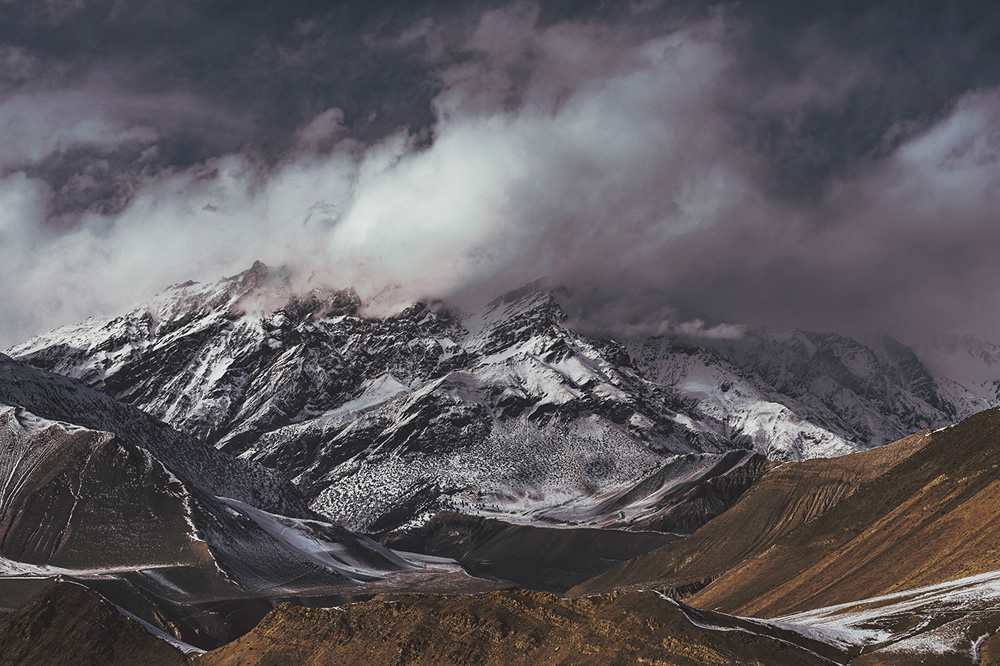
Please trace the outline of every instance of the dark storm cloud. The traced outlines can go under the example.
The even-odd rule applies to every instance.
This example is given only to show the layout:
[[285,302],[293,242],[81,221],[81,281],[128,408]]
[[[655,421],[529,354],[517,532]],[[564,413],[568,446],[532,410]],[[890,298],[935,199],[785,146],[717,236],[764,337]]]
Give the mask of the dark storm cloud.
[[378,313],[419,297],[440,296],[466,304],[540,276],[566,287],[572,313],[584,325],[618,331],[679,330],[690,336],[732,337],[745,322],[908,333],[948,327],[997,339],[1000,308],[989,287],[1000,275],[988,249],[1000,246],[997,228],[1000,14],[985,3],[595,2],[497,3],[158,2],[42,0],[4,4],[0,35],[0,244],[4,285],[4,336],[10,340],[61,322],[130,305],[171,281],[212,278],[242,269],[256,259],[300,266],[303,274],[358,287]]
[[[430,103],[441,87],[435,68],[448,60],[473,57],[461,47],[484,10],[502,3],[350,3],[217,0],[173,3],[112,0],[38,0],[5,4],[0,31],[0,57],[8,89],[65,89],[99,77],[120,99],[181,95],[202,105],[202,117],[193,118],[191,107],[164,100],[143,112],[125,111],[127,124],[161,129],[166,141],[174,141],[171,162],[182,167],[252,145],[273,159],[289,148],[296,129],[333,106],[344,112],[344,126],[363,141],[378,140],[400,127],[427,128],[434,124]],[[811,192],[870,152],[883,149],[887,130],[901,121],[927,123],[965,91],[997,83],[997,13],[985,3],[848,2],[829,5],[772,1],[727,6],[732,22],[745,27],[730,46],[738,52],[738,70],[726,100],[749,140],[771,157],[770,187],[785,195]],[[569,19],[627,23],[630,35],[673,27],[680,21],[704,20],[713,9],[710,4],[691,2],[657,3],[546,2],[536,12],[540,28]],[[506,64],[530,77],[531,53]],[[516,90],[504,101],[516,104]]]
[[[56,124],[56,132],[46,141],[14,124],[10,133],[27,138],[32,151],[8,151],[0,166],[9,170],[32,164],[30,171],[59,189],[60,169],[49,178],[44,166],[50,153],[65,149],[92,150],[96,159],[104,159],[120,132],[143,131],[149,146],[156,146],[160,168],[182,168],[241,150],[251,150],[272,164],[294,148],[299,128],[334,107],[342,114],[341,127],[357,140],[374,143],[402,127],[428,132],[434,121],[430,103],[441,87],[433,68],[453,56],[490,2],[467,9],[463,3],[334,3],[315,1],[216,0],[178,3],[113,0],[39,0],[4,4],[4,20],[0,25],[0,92],[21,100],[26,115],[41,109],[39,124]],[[120,188],[106,186],[91,190],[94,200],[73,199],[85,210],[108,210],[121,204]],[[543,13],[550,20],[585,11],[591,3],[551,3]],[[98,137],[60,130],[59,125],[103,127],[106,135]],[[66,116],[58,122],[44,115],[54,109]],[[143,163],[133,178],[149,173],[149,164]],[[70,206],[56,206],[63,215]]]
[[[98,105],[104,92],[117,98],[100,109],[105,117],[154,128],[171,147],[173,166],[186,166],[251,145],[273,158],[287,147],[297,127],[334,105],[344,110],[347,124],[361,132],[384,134],[410,122],[429,122],[430,82],[420,64],[401,51],[391,58],[365,48],[365,30],[375,27],[376,13],[328,3],[218,2],[52,2],[13,3],[0,29],[0,43],[8,44],[8,59],[17,59],[20,70],[33,69],[8,85],[8,92],[64,90],[88,86],[88,93]],[[394,12],[387,15],[405,21],[408,12]]]
[[779,196],[809,196],[822,191],[829,178],[849,172],[870,157],[889,154],[907,135],[937,120],[965,92],[1000,84],[1000,12],[985,2],[896,2],[797,3],[781,1],[750,3],[742,15],[752,25],[741,53],[740,75],[730,102],[735,114],[743,116],[748,136],[769,158],[768,186]]

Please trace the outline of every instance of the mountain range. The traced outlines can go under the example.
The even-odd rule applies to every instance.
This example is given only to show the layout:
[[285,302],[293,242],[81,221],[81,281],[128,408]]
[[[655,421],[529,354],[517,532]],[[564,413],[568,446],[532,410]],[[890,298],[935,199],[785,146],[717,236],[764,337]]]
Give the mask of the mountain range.
[[[1000,434],[1000,348],[971,338],[949,338],[915,349],[886,336],[863,342],[840,334],[739,327],[723,338],[676,326],[672,334],[612,336],[584,333],[567,320],[560,293],[532,283],[468,313],[439,302],[417,303],[393,315],[373,316],[352,290],[297,289],[293,273],[260,264],[211,284],[181,283],[120,317],[88,320],[27,340],[0,357],[0,600],[13,627],[42,625],[32,596],[90,610],[94,593],[148,631],[211,664],[276,658],[307,662],[379,649],[399,662],[508,662],[514,645],[549,663],[562,663],[550,647],[563,641],[569,661],[595,664],[618,648],[621,659],[680,659],[686,647],[712,663],[890,662],[931,651],[947,660],[990,654],[997,550],[989,507],[995,504],[993,448]],[[601,623],[617,613],[633,618],[624,633],[603,632]],[[717,639],[721,629],[745,633],[743,647]],[[488,596],[414,597],[386,611],[395,599],[410,593]],[[104,651],[114,641],[92,627],[85,630]],[[280,637],[301,634],[300,651],[287,652]],[[440,617],[473,629],[441,634]],[[510,608],[530,609],[528,624],[511,619]],[[664,630],[684,641],[650,644]],[[592,597],[581,601],[510,588]],[[305,612],[300,605],[348,610]]]
[[1,598],[44,589],[55,579],[84,580],[151,623],[177,626],[180,633],[195,644],[215,641],[239,630],[222,613],[196,606],[228,600],[266,600],[305,594],[334,596],[395,574],[436,571],[438,576],[468,578],[457,569],[413,555],[408,559],[309,510],[304,498],[280,474],[257,463],[233,457],[172,428],[165,423],[67,377],[39,371],[0,354],[0,582]]
[[445,509],[509,520],[687,532],[723,508],[726,500],[697,508],[697,516],[663,515],[668,498],[760,458],[728,455],[741,450],[776,462],[835,456],[886,444],[921,429],[946,426],[998,402],[981,382],[969,388],[928,368],[909,347],[886,337],[869,346],[842,335],[755,329],[729,341],[664,335],[617,340],[583,335],[569,327],[556,295],[533,284],[499,298],[475,313],[460,313],[439,303],[417,304],[391,317],[367,317],[354,292],[319,289],[295,296],[289,272],[256,264],[248,271],[213,284],[180,284],[119,318],[83,322],[31,339],[9,350],[11,356],[37,368],[72,377],[225,452],[279,471],[302,491],[313,510],[351,529],[380,534]]

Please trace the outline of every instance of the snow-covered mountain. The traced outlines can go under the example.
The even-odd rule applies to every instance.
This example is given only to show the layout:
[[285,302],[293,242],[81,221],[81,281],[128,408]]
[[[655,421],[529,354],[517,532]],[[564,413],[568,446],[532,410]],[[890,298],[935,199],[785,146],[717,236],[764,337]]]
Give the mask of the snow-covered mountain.
[[234,458],[74,380],[35,369],[0,354],[0,575],[54,576],[63,575],[109,576],[127,574],[132,585],[176,601],[217,596],[228,598],[294,593],[302,589],[351,585],[413,566],[388,549],[326,521],[309,510],[303,498],[276,472],[251,461]]
[[887,336],[869,346],[839,334],[756,329],[735,340],[705,340],[655,336],[631,341],[626,345],[641,373],[659,385],[668,387],[690,402],[703,424],[778,461],[842,455],[895,441],[918,430],[953,423],[998,403],[980,391],[976,393],[944,375],[935,376],[910,348]]
[[953,378],[978,395],[994,403],[1000,401],[1000,345],[981,340],[973,336],[953,336],[939,336],[917,350],[919,355],[935,373]]
[[[662,507],[703,484],[749,483],[744,464],[760,469],[759,456],[725,456],[736,448],[755,451],[777,461],[837,455],[890,442],[922,428],[948,425],[992,403],[954,382],[931,375],[911,350],[889,339],[872,348],[842,336],[799,332],[750,331],[740,340],[723,342],[663,336],[616,341],[585,336],[569,327],[553,295],[532,284],[492,302],[480,312],[461,314],[438,304],[417,304],[392,317],[364,317],[354,292],[317,289],[304,296],[292,294],[287,273],[260,265],[214,284],[182,283],[122,317],[68,326],[20,344],[8,353],[38,368],[74,377],[225,451],[281,471],[303,491],[313,509],[354,529],[387,530],[432,510],[449,509],[522,521],[537,520],[610,526],[669,525]],[[726,508],[704,509],[703,521]]]

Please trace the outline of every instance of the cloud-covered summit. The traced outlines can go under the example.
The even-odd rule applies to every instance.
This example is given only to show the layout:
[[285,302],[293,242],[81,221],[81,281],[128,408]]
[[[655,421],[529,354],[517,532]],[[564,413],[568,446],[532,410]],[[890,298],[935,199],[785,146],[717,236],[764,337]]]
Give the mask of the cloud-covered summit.
[[655,328],[665,319],[744,324],[790,324],[849,331],[886,331],[908,339],[949,329],[997,339],[1000,308],[992,287],[1000,273],[990,250],[1000,246],[1000,229],[994,221],[1000,182],[1000,12],[978,3],[845,3],[821,9],[780,2],[711,5],[697,2],[414,4],[211,2],[47,2],[8,4],[11,20],[0,29],[0,278],[1,340],[11,343],[59,323],[124,309],[174,281],[216,278],[248,267],[255,259],[297,267],[304,276],[355,288],[380,312],[424,296],[470,302],[541,276],[571,290],[574,314],[608,329]]

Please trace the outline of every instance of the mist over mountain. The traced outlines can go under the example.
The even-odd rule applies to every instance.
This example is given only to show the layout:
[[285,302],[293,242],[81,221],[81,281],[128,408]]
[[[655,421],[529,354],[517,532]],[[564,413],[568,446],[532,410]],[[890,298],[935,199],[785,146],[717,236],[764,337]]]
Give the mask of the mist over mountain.
[[992,340],[998,323],[996,239],[998,90],[997,12],[981,4],[852,3],[822,10],[781,3],[486,3],[473,8],[445,2],[414,6],[301,3],[279,10],[266,3],[184,3],[169,14],[153,3],[21,3],[0,33],[0,55],[6,64],[0,113],[4,151],[0,181],[0,303],[4,346],[85,316],[118,314],[173,283],[237,273],[256,260],[294,267],[303,282],[355,288],[373,314],[392,313],[426,297],[477,306],[538,276],[577,295],[576,315],[607,332],[689,323],[788,326],[849,333],[888,333],[909,343],[951,332]]

